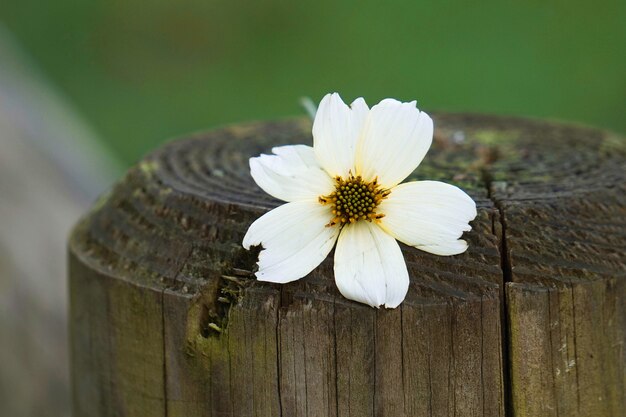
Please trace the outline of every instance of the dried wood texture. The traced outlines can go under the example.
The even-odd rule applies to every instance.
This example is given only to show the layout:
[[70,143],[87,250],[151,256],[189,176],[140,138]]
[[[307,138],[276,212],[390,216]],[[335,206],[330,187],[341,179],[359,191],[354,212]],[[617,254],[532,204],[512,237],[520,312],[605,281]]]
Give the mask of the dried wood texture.
[[[405,303],[395,310],[375,309],[343,299],[335,287],[330,258],[306,278],[283,286],[257,282],[251,276],[257,255],[241,249],[241,239],[252,220],[281,203],[259,191],[248,174],[247,159],[280,144],[311,143],[310,122],[298,120],[234,126],[171,143],[148,156],[127,174],[77,226],[70,242],[71,332],[75,416],[356,416],[505,416],[542,416],[558,406],[560,415],[612,415],[624,405],[624,274],[623,186],[624,142],[599,130],[522,119],[437,114],[434,148],[410,179],[436,179],[456,183],[469,192],[479,206],[466,254],[442,258],[402,245],[412,281]],[[562,359],[576,359],[572,369],[562,368]],[[593,394],[603,398],[582,404]]]

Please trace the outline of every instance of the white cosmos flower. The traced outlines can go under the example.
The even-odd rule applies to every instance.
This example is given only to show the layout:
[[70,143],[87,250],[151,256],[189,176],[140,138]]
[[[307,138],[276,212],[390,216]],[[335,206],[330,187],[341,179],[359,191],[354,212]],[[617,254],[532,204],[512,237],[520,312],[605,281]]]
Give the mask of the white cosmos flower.
[[256,276],[259,280],[284,284],[305,277],[324,260],[335,245],[334,266],[335,279],[339,290],[347,298],[374,306],[397,307],[405,298],[409,284],[409,275],[397,240],[424,251],[439,255],[454,255],[464,252],[468,245],[460,236],[471,229],[468,223],[477,215],[475,202],[458,187],[435,181],[418,181],[400,184],[420,163],[431,145],[433,133],[433,123],[430,117],[416,108],[416,102],[403,103],[393,99],[386,99],[369,109],[362,97],[347,106],[336,92],[325,96],[321,102],[313,124],[314,146],[297,145],[272,148],[273,155],[262,155],[250,159],[251,176],[265,192],[287,203],[261,216],[250,227],[243,240],[244,248],[261,245]]

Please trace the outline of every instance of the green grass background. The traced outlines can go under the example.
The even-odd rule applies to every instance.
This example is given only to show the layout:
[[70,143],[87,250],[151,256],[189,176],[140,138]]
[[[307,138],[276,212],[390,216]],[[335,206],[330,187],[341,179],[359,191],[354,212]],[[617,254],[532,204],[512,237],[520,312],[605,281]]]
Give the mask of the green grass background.
[[466,1],[335,1],[259,0],[255,1],[181,0],[4,0],[0,2],[0,18],[48,76],[63,91],[112,149],[128,164],[168,138],[191,131],[239,121],[273,118],[302,113],[297,98],[310,95],[316,102],[328,91],[339,91],[347,101],[363,95],[370,105],[385,97],[416,99],[423,110],[468,111],[526,115],[572,120],[626,132],[626,1],[532,0],[517,2],[502,0]]

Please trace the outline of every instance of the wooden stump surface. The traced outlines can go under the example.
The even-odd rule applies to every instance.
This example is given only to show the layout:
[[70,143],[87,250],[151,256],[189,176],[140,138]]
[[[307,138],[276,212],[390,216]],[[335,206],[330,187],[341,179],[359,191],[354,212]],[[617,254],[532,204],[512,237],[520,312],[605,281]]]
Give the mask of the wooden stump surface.
[[285,285],[256,282],[252,276],[257,254],[243,250],[240,242],[251,221],[281,203],[260,191],[248,173],[248,159],[281,144],[311,143],[310,122],[300,119],[232,126],[170,143],[139,162],[76,226],[70,244],[71,339],[74,410],[76,416],[356,416],[618,416],[626,408],[624,377],[626,230],[626,142],[611,133],[582,126],[516,118],[456,114],[435,114],[435,141],[421,166],[408,179],[437,179],[459,185],[477,201],[478,214],[465,238],[471,243],[466,254],[444,258],[401,245],[412,281],[406,299],[397,310],[376,309],[344,299],[335,287],[331,256],[305,279]]

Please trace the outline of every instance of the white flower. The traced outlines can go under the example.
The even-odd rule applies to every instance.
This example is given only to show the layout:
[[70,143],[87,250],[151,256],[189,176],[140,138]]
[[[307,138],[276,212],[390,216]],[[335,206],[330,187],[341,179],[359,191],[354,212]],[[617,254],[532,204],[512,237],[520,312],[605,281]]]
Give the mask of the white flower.
[[460,239],[463,232],[471,229],[468,223],[476,217],[475,201],[457,187],[437,181],[419,181],[400,184],[419,164],[431,145],[434,125],[430,117],[416,108],[416,102],[402,103],[393,99],[385,99],[370,109],[362,98],[355,100],[349,108],[336,93],[326,95],[321,102],[313,124],[314,146],[297,145],[272,148],[273,155],[262,155],[250,159],[251,176],[265,192],[287,203],[263,215],[251,225],[243,240],[244,248],[262,244],[256,276],[259,280],[284,284],[306,276],[325,259],[337,242],[334,258],[335,279],[339,290],[347,298],[377,307],[383,304],[389,308],[397,307],[405,298],[409,284],[408,271],[397,241],[437,255],[455,255],[467,250],[467,243]]

